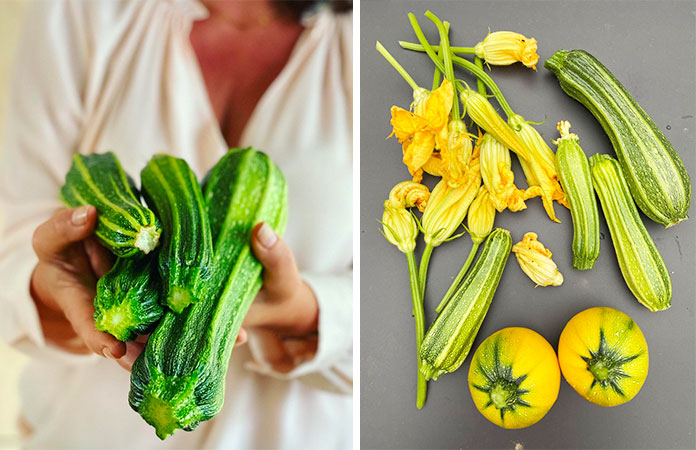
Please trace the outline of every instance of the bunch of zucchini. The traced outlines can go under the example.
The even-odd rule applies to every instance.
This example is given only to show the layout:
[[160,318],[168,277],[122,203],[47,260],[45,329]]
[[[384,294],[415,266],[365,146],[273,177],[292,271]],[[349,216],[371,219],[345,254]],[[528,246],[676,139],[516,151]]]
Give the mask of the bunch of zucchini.
[[224,382],[230,354],[243,320],[262,283],[261,265],[252,254],[250,243],[252,229],[259,222],[266,222],[280,235],[284,230],[287,218],[287,188],[283,174],[267,155],[251,148],[228,151],[207,174],[201,186],[185,160],[165,155],[155,155],[141,172],[143,196],[150,209],[143,206],[133,180],[125,174],[114,154],[76,155],[60,195],[67,206],[94,205],[99,213],[95,235],[118,257],[113,268],[98,281],[95,303],[95,323],[98,330],[108,332],[124,342],[151,331],[144,351],[132,366],[129,403],[156,431],[162,440],[178,429],[192,430],[202,421],[210,419],[220,411],[224,398]]

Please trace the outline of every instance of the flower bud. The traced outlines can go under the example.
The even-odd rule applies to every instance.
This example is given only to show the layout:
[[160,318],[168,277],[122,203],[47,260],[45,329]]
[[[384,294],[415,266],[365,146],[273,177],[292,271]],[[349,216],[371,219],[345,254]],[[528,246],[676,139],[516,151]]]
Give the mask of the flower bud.
[[485,187],[481,187],[476,197],[470,206],[467,217],[468,223],[468,230],[474,243],[479,243],[483,242],[493,228],[496,210]]
[[384,212],[382,217],[383,233],[387,240],[398,248],[402,253],[411,253],[415,248],[416,243],[415,241],[418,234],[418,228],[416,220],[408,209],[392,206],[389,200],[384,202]]
[[537,41],[533,38],[527,38],[523,35],[515,32],[505,31],[500,31],[489,33],[484,40],[475,46],[475,55],[483,59],[488,63],[494,65],[509,65],[518,62],[522,62],[525,66],[536,70],[536,64],[539,58],[537,52]]
[[527,276],[539,286],[560,286],[563,282],[563,277],[552,259],[552,252],[544,247],[542,243],[537,240],[537,234],[533,232],[529,232],[524,235],[523,240],[514,245],[512,249],[516,256],[518,263]]

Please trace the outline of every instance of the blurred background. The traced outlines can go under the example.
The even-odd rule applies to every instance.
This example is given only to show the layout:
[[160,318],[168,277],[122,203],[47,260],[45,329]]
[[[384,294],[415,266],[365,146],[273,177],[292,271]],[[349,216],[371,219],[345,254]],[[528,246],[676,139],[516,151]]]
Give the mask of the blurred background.
[[[17,385],[18,377],[25,361],[25,357],[21,354],[0,341],[0,449],[12,449],[19,448],[18,430],[16,425],[17,419],[18,404]],[[0,0],[0,144],[2,140],[2,135],[4,128],[10,68],[23,17],[30,0]],[[0,159],[4,150],[0,145]],[[2,213],[0,209],[0,221],[3,221]]]

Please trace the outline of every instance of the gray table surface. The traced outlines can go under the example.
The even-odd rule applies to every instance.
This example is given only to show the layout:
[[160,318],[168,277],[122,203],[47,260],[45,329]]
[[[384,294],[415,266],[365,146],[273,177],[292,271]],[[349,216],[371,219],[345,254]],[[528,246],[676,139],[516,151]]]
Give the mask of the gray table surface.
[[[572,269],[572,223],[568,209],[555,205],[561,224],[552,223],[544,213],[539,199],[530,200],[526,211],[515,213],[505,212],[496,216],[496,225],[510,230],[515,243],[528,231],[537,231],[540,240],[554,252],[554,258],[566,280],[562,287],[534,288],[512,255],[471,353],[490,334],[506,326],[526,326],[542,334],[556,350],[561,328],[578,311],[603,304],[625,311],[640,325],[651,351],[649,375],[641,391],[629,404],[607,409],[585,401],[563,379],[557,402],[542,421],[523,430],[504,430],[487,421],[475,408],[466,381],[471,355],[458,371],[429,383],[428,400],[421,412],[415,408],[416,366],[414,325],[405,256],[383,238],[378,230],[384,202],[393,184],[409,178],[396,139],[388,139],[390,105],[409,106],[412,90],[374,49],[376,39],[381,41],[423,87],[430,88],[433,67],[425,55],[398,49],[398,39],[415,41],[406,14],[413,10],[431,42],[438,42],[435,28],[422,14],[428,9],[452,24],[451,44],[472,47],[490,30],[516,30],[538,40],[540,60],[537,73],[520,65],[493,68],[491,73],[515,111],[532,121],[547,121],[538,127],[548,142],[558,136],[555,125],[560,119],[569,119],[587,156],[598,152],[614,154],[611,144],[596,120],[583,106],[562,92],[555,77],[543,67],[543,61],[558,49],[583,48],[596,56],[619,78],[675,146],[692,178],[696,180],[695,1],[655,1],[649,2],[517,1],[363,1],[361,5],[361,166],[360,207],[361,285],[361,446],[367,448],[513,448],[519,443],[524,448],[695,448],[695,339],[694,302],[696,295],[696,217],[668,230],[644,217],[646,225],[666,263],[673,282],[672,309],[652,314],[635,300],[623,281],[603,215],[600,220],[602,236],[600,256],[593,271],[580,272]],[[427,325],[434,319],[434,308],[468,254],[471,242],[467,235],[434,250],[425,298]],[[527,186],[513,155],[517,186]],[[473,77],[458,69],[457,76],[473,84]],[[432,188],[435,178],[425,178]]]

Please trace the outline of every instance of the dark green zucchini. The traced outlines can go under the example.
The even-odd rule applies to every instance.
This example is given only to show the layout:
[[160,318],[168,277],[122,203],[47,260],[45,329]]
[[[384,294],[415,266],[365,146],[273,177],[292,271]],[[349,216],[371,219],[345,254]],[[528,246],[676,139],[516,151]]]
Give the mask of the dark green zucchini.
[[161,154],[153,156],[141,173],[143,194],[149,206],[153,208],[163,225],[162,248],[159,254],[159,268],[165,290],[166,305],[179,314],[190,304],[200,300],[203,295],[202,291],[210,277],[213,250],[209,224],[201,189],[195,175],[184,160],[170,156]]
[[637,205],[648,217],[666,227],[674,225],[688,218],[691,195],[690,180],[683,163],[671,144],[653,121],[609,70],[590,54],[582,50],[559,50],[544,63],[545,67],[556,75],[562,88],[567,94],[581,103],[592,113],[602,126],[612,143],[632,195]]
[[119,257],[129,257],[148,253],[158,246],[161,230],[160,225],[153,212],[141,204],[132,180],[123,170],[117,158],[112,152],[102,154],[83,155],[77,154],[73,155],[72,165],[65,178],[65,184],[61,187],[60,198],[67,207],[91,205],[97,209],[97,222],[95,234],[102,244]]
[[162,440],[177,429],[192,430],[201,422],[211,418],[220,411],[224,398],[225,377],[232,348],[243,319],[262,284],[261,272],[262,267],[252,254],[250,243],[252,229],[258,222],[267,222],[279,235],[283,232],[287,217],[287,189],[283,175],[266,155],[253,149],[233,149],[228,152],[207,175],[205,182],[205,201],[214,243],[214,261],[204,298],[180,314],[167,313],[149,339],[144,351],[137,359],[132,370],[129,403],[153,427]]
[[150,255],[143,258],[118,258],[110,271],[100,278],[97,284],[97,295],[94,301],[95,312],[94,319],[97,330],[108,332],[121,341],[131,341],[139,334],[145,334],[150,331],[163,314],[163,309],[159,302],[160,290],[160,284],[156,264],[156,257]]

